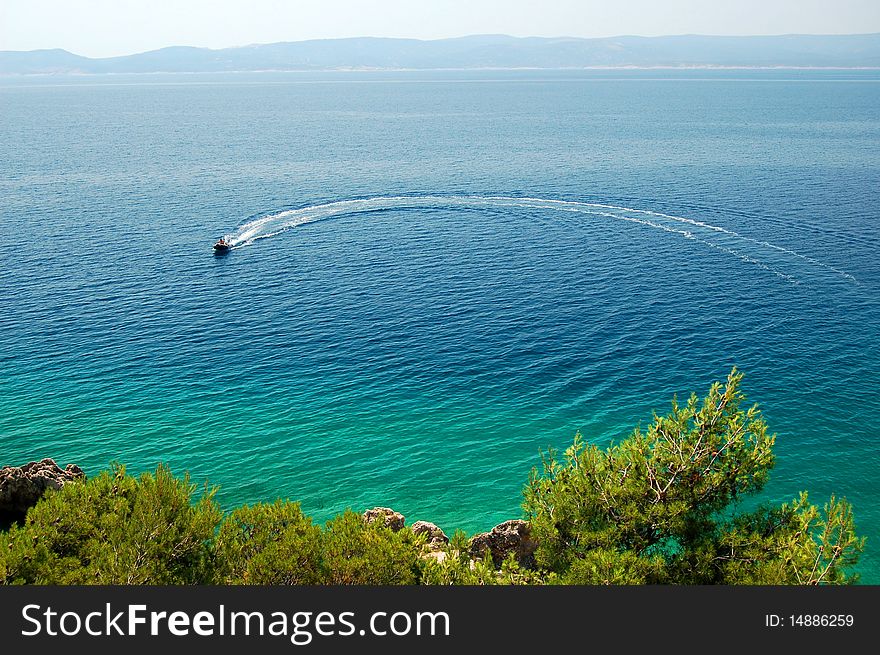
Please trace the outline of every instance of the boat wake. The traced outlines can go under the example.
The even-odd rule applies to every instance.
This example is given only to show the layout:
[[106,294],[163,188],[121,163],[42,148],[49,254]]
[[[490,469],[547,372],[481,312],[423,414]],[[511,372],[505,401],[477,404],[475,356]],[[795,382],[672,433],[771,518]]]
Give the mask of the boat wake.
[[693,240],[763,269],[794,284],[801,282],[792,274],[780,270],[776,261],[780,256],[797,260],[825,270],[851,282],[857,282],[852,275],[831,265],[767,241],[746,236],[732,230],[694,219],[647,210],[607,204],[525,197],[493,196],[390,196],[338,201],[278,212],[246,222],[226,238],[232,248],[240,248],[279,234],[294,227],[329,219],[400,209],[444,209],[458,207],[473,209],[532,209],[567,212],[601,218],[628,222],[678,235],[686,239]]

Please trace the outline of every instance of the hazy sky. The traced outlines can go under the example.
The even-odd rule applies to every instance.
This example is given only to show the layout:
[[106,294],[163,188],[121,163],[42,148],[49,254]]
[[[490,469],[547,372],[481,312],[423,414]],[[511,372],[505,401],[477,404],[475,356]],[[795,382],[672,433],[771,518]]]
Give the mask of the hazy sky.
[[356,36],[381,36],[429,39],[485,33],[503,33],[518,36],[614,36],[618,35],[713,34],[854,33],[880,32],[880,0],[374,0],[0,0],[0,50],[26,50],[42,48],[63,48],[79,54],[96,57],[126,54],[173,45],[191,45],[215,48],[256,43]]

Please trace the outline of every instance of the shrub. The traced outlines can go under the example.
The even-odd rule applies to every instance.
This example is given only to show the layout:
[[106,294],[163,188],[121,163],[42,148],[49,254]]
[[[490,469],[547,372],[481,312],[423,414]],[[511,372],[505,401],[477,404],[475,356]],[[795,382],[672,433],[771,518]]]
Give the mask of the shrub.
[[246,505],[236,509],[223,521],[217,536],[215,550],[218,573],[218,582],[230,584],[272,584],[277,585],[316,584],[323,580],[321,530],[301,512],[299,503],[279,501],[271,504]]
[[397,585],[415,584],[419,582],[424,563],[420,555],[421,541],[407,529],[394,532],[376,522],[367,524],[359,514],[347,511],[327,522],[322,539],[322,552],[325,574],[324,582],[328,584]]
[[137,479],[126,475],[124,467],[117,466],[110,472],[104,472],[86,482],[66,485],[61,490],[48,494],[29,511],[23,526],[13,525],[7,533],[0,535],[0,548],[5,554],[5,582],[40,584],[197,584],[211,580],[210,543],[221,517],[220,509],[213,499],[213,491],[207,490],[196,503],[192,502],[196,488],[187,477],[176,479],[166,467],[159,466],[154,475],[146,473]]

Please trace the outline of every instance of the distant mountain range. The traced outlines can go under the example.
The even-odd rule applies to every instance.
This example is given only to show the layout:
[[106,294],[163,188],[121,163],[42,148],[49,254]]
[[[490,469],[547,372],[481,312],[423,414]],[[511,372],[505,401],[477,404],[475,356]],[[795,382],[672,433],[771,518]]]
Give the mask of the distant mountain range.
[[485,35],[427,41],[411,39],[359,38],[289,42],[219,49],[172,47],[126,56],[103,58],[82,57],[61,49],[26,51],[0,51],[0,74],[37,74],[199,72],[282,70],[542,68],[643,67],[880,67],[880,34],[854,35],[706,36],[689,35],[656,37],[625,36],[608,38],[520,38],[501,35]]

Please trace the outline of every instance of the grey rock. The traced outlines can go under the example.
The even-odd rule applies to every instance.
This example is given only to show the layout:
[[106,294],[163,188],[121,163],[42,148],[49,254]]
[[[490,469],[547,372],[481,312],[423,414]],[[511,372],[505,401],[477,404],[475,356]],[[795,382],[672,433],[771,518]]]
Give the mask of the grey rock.
[[73,463],[62,469],[52,459],[46,458],[39,462],[32,462],[20,467],[6,466],[0,469],[0,513],[12,515],[24,515],[44,494],[48,490],[59,490],[67,483],[85,479],[85,473]]
[[390,508],[384,507],[377,507],[365,511],[363,515],[364,520],[369,524],[377,522],[381,522],[385,527],[390,529],[395,532],[401,530],[405,525],[405,517],[400,513]]
[[491,531],[478,534],[471,538],[469,550],[471,557],[484,557],[491,556],[494,564],[498,567],[512,552],[521,566],[528,568],[533,567],[535,563],[534,554],[538,544],[532,537],[528,522],[518,519],[504,522],[494,527]]
[[442,549],[445,545],[449,543],[449,539],[442,530],[436,524],[422,520],[416,522],[412,525],[411,530],[415,535],[426,534],[426,546],[431,550],[437,550]]

